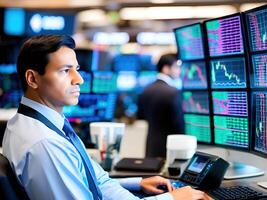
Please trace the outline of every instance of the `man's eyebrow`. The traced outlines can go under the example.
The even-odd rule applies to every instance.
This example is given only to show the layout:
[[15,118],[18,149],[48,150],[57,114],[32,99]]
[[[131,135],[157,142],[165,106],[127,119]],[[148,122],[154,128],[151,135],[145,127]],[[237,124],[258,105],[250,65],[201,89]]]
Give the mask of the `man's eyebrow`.
[[65,65],[59,66],[62,68],[66,67],[69,68],[75,67],[79,69],[80,67],[80,65],[75,65],[77,66],[67,64]]

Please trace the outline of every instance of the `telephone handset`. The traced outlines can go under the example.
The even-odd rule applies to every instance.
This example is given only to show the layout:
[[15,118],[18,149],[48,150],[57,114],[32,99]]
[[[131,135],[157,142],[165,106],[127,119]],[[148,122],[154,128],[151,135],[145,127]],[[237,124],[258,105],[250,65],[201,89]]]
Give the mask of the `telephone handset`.
[[207,190],[219,187],[223,179],[225,173],[229,165],[229,163],[223,159],[217,156],[208,154],[201,152],[196,152],[191,159],[189,163],[181,176],[180,181],[184,182],[190,185],[200,189],[204,189]]

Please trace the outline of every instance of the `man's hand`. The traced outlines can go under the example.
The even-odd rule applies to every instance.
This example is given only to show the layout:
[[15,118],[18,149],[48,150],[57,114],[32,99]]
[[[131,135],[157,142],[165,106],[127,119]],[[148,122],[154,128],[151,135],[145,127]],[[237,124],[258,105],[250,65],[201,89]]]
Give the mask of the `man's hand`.
[[193,189],[192,187],[188,186],[184,187],[181,188],[177,189],[176,189],[169,193],[172,195],[172,196],[174,200],[213,200],[207,194],[201,191]]
[[173,189],[173,188],[169,180],[165,178],[158,176],[155,176],[151,177],[142,179],[140,185],[143,191],[148,194],[160,194],[166,192],[166,191],[157,187],[162,186],[166,187],[167,191],[171,192]]

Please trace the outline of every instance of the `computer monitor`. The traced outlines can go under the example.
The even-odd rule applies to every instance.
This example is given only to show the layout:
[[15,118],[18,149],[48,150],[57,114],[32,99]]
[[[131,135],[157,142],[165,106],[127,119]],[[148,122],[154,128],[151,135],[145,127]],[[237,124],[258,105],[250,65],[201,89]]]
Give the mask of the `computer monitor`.
[[10,36],[23,36],[25,33],[25,23],[26,13],[24,9],[22,8],[5,8],[3,18],[4,18],[3,29],[4,34]]
[[[252,122],[252,129],[251,133],[252,143],[251,147],[252,151],[258,155],[262,156],[267,158],[267,136],[266,132],[267,124],[266,126],[267,121],[266,117],[267,105],[266,107],[267,97],[266,89],[267,87],[267,72],[266,68],[267,56],[267,37],[266,39],[267,27],[266,25],[267,21],[267,5],[263,6],[243,12],[243,16],[245,20],[246,29],[248,34],[249,49],[249,58],[251,66],[250,71],[251,89],[252,109],[251,107],[252,112],[251,116]],[[262,182],[258,184],[263,187],[267,188],[267,182]]]
[[90,93],[91,91],[91,85],[92,77],[91,73],[84,71],[80,70],[79,72],[82,77],[84,81],[83,84],[80,85],[80,92],[83,93]]
[[245,150],[249,150],[249,132],[248,105],[248,101],[247,92],[241,91],[213,91],[212,94],[213,109],[214,131],[214,144],[221,145],[229,147],[234,147],[241,148]]
[[117,75],[113,72],[109,71],[95,71],[94,73],[93,71],[93,76],[92,91],[95,93],[112,93],[117,91]]
[[139,55],[137,54],[119,54],[113,58],[112,66],[113,66],[114,71],[118,72],[119,71],[133,71],[137,72],[140,71],[141,67],[141,60]]
[[247,86],[246,71],[245,57],[237,57],[227,58],[223,57],[225,58],[221,58],[211,59],[210,62],[211,86],[212,89],[223,89],[240,88],[244,88],[244,90]]
[[256,52],[260,51],[267,50],[267,41],[266,35],[267,29],[266,25],[267,21],[267,5],[265,5],[245,12],[244,15],[245,20],[248,34],[248,38],[250,50],[250,52]]
[[[208,20],[204,22],[205,32],[207,34],[209,67],[212,104],[213,110],[211,114],[213,122],[214,141],[214,145],[249,152],[251,143],[250,128],[251,123],[250,108],[250,99],[248,74],[249,64],[248,66],[246,38],[244,28],[244,24],[240,13],[230,15],[214,19]],[[254,167],[250,166],[234,161],[226,172],[225,179],[249,177],[262,174],[261,170]]]
[[81,68],[81,70],[87,71],[91,71],[93,55],[93,50],[89,49],[83,49],[77,48],[76,50],[75,48],[76,57],[79,64]]
[[174,32],[176,40],[178,55],[179,59],[183,60],[183,61],[187,60],[191,60],[204,59],[205,55],[204,54],[203,35],[202,31],[202,27],[200,23],[195,23],[197,24],[192,24],[187,26],[179,27],[175,29],[174,28]]
[[123,92],[129,92],[134,90],[135,88],[136,90],[137,82],[137,72],[135,71],[120,71],[118,72],[117,81],[117,87],[118,91]]
[[207,67],[206,62],[205,49],[202,24],[200,23],[192,24],[180,27],[174,29],[174,31],[178,53],[178,59],[182,60],[181,71],[181,76],[183,88],[183,106],[185,126],[185,134],[192,135],[197,137],[198,142],[205,143],[212,143],[212,137],[210,117],[210,104],[208,88],[207,75]]
[[206,34],[207,32],[208,48],[210,57],[222,56],[231,55],[236,55],[243,54],[244,52],[244,43],[242,26],[240,14],[235,14],[233,15],[227,16],[219,18],[206,21],[205,22]]
[[16,65],[14,64],[0,64],[0,109],[4,109],[17,108],[19,104],[22,94],[22,93],[19,80],[16,71]]
[[79,102],[78,105],[74,106],[66,106],[63,111],[66,117],[72,122],[85,122],[106,121],[111,121],[113,118],[116,100],[116,94],[81,94],[79,98]]
[[140,59],[141,67],[141,71],[154,71],[158,70],[155,68],[157,68],[155,64],[154,62],[153,64],[152,55],[146,54],[141,54],[139,55]]
[[196,113],[209,114],[209,99],[208,92],[206,91],[184,91],[183,94],[183,99],[182,103],[183,111],[187,113]]
[[195,61],[183,62],[181,68],[182,69],[181,76],[183,84],[183,89],[191,90],[198,89],[207,89],[208,85],[207,86],[207,81],[206,64],[204,60],[202,61]]
[[74,33],[75,19],[75,13],[73,12],[61,11],[43,11],[39,10],[39,11],[28,10],[26,13],[25,32],[26,35],[31,36],[41,34],[64,34],[71,35]]
[[93,49],[92,59],[92,63],[91,70],[94,71],[112,71],[112,58],[111,54],[108,51],[104,51],[96,49],[94,51]]

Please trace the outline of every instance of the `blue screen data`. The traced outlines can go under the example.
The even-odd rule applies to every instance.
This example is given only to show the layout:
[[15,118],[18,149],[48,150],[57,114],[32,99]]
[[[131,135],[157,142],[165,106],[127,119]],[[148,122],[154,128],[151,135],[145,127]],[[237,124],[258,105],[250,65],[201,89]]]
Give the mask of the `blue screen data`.
[[207,35],[208,39],[209,53],[211,57],[217,56],[230,55],[243,54],[244,50],[242,35],[240,16],[231,16],[233,17],[228,17],[226,18],[208,21],[206,23]]
[[184,113],[185,112],[202,113],[210,114],[209,113],[209,104],[208,93],[206,92],[196,92],[186,91],[188,92],[183,92],[183,101],[182,105]]
[[214,116],[214,130],[215,144],[218,144],[243,148],[248,150],[249,145],[249,141],[248,122],[248,118],[228,116]]
[[94,72],[93,75],[92,91],[95,93],[107,93],[116,92],[117,90],[117,75],[114,73],[110,71],[111,72],[104,72],[96,71],[98,72]]
[[108,121],[112,119],[113,118],[116,100],[116,95],[114,94],[81,94],[79,98],[79,102],[78,105],[74,106],[68,106],[64,107],[64,113],[67,118],[71,121],[81,121],[85,122],[102,121]]
[[248,116],[247,97],[247,93],[245,92],[237,92],[213,91],[212,94],[212,98],[213,104],[214,114],[226,115],[237,116]]
[[182,60],[187,60],[204,59],[204,52],[203,47],[202,34],[200,24],[196,24],[190,26],[179,28],[175,30],[175,34],[179,53],[181,61]]
[[252,56],[252,65],[253,69],[252,78],[252,87],[260,88],[263,87],[267,87],[267,54],[257,54]]
[[210,119],[210,117],[206,115],[192,114],[184,114],[185,126],[185,132],[186,134],[196,136],[198,141],[203,142],[210,143],[211,141]]
[[254,149],[257,151],[259,151],[265,153],[267,156],[267,92],[254,92],[253,95],[253,106],[255,114],[254,116],[255,122],[255,129],[252,131],[255,136],[255,145]]
[[210,61],[211,79],[211,87],[214,88],[246,88],[246,79],[245,62],[244,58],[227,58],[223,59],[215,59]]
[[254,11],[254,12],[247,13],[246,17],[248,26],[247,24],[248,29],[250,46],[252,51],[254,52],[255,51],[266,50],[267,48],[267,9],[263,9],[263,10]]
[[183,82],[183,88],[186,89],[206,89],[207,87],[207,83],[206,66],[204,61],[196,61],[194,62],[183,62],[182,65],[182,74],[181,74]]
[[83,84],[80,85],[80,92],[83,93],[90,93],[91,91],[91,74],[87,72],[83,71],[79,71],[79,72],[82,77],[84,81]]

